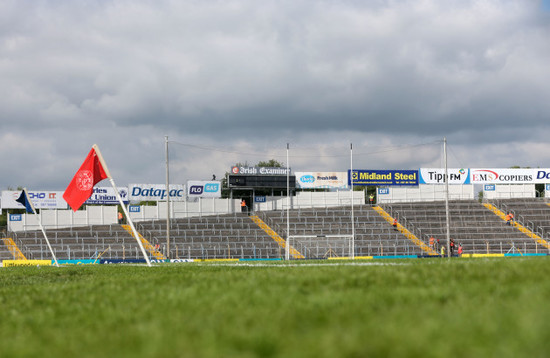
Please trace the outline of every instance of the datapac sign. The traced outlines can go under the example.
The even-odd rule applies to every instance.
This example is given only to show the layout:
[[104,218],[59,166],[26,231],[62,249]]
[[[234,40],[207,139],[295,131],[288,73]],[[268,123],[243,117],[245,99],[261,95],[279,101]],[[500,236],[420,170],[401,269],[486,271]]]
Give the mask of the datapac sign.
[[419,186],[419,179],[418,170],[353,170],[352,175],[350,170],[348,170],[350,180],[349,185],[382,186]]
[[[129,200],[134,202],[145,201],[165,201],[167,196],[166,189],[166,185],[160,184],[130,184],[128,189],[129,191]],[[170,190],[169,194],[172,201],[185,201],[185,189],[184,185],[175,185],[170,185]]]
[[188,187],[187,195],[190,197],[200,197],[221,198],[221,181],[187,181],[187,189]]

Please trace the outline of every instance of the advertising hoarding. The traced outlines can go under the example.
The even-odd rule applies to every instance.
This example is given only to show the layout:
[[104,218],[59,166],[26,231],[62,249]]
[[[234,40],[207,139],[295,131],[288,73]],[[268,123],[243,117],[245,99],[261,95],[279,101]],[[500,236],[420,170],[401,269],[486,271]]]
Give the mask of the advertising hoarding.
[[[445,184],[445,168],[421,168],[419,171],[419,184]],[[447,171],[449,178],[449,184],[470,184],[470,170],[463,168],[448,168]]]
[[[63,198],[63,191],[28,191],[29,198],[36,209],[67,209],[67,204]],[[17,191],[2,191],[2,209],[25,209],[25,207],[15,200],[21,195],[21,190]]]
[[470,170],[470,180],[472,184],[541,184],[550,182],[550,169],[540,168],[475,168]]
[[[134,202],[147,201],[165,201],[167,193],[166,192],[166,184],[130,184],[128,188],[128,192],[129,200]],[[171,201],[185,201],[186,192],[184,185],[176,184],[171,184],[169,193]]]
[[348,172],[295,172],[296,180],[296,184],[297,188],[308,189],[327,189],[325,188],[343,189],[348,188]]
[[[119,203],[117,199],[115,191],[113,187],[94,187],[92,196],[83,204],[108,205],[118,205]],[[117,188],[122,199],[125,204],[128,204],[129,200],[128,195],[128,188],[121,188]]]
[[349,179],[349,184],[365,186],[419,186],[419,180],[418,170],[353,170],[352,176],[349,169],[348,171]]
[[291,168],[271,167],[243,167],[235,166],[231,168],[231,173],[237,175],[286,175],[291,173]]
[[187,181],[187,195],[190,197],[198,197],[221,198],[221,181]]

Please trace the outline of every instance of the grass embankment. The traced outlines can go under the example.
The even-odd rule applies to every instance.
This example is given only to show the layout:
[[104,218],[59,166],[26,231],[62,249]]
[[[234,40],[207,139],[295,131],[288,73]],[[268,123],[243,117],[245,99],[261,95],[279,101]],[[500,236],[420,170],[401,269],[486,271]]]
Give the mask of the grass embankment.
[[440,259],[382,262],[386,265],[349,266],[334,264],[290,267],[283,264],[262,267],[188,264],[147,267],[105,265],[81,267],[4,268],[0,270],[0,357],[274,357],[357,357],[380,356],[441,357],[487,357],[548,356],[550,311],[547,304],[550,296],[550,258],[513,259]]

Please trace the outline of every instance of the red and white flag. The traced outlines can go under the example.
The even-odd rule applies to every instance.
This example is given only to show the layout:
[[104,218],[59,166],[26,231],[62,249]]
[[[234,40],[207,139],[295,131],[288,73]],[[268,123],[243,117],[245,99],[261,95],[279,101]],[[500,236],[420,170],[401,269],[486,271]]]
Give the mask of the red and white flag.
[[96,184],[104,179],[108,178],[107,171],[103,166],[94,145],[88,155],[68,186],[63,195],[65,200],[74,211],[77,211],[81,206],[93,193],[93,188]]

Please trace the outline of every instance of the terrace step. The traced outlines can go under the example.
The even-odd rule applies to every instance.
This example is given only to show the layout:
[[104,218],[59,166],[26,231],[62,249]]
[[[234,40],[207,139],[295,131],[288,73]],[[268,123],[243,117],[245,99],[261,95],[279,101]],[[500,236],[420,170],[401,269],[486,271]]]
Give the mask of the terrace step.
[[[154,248],[152,244],[147,240],[138,232],[139,238],[143,245],[146,250],[156,259],[161,260],[165,260],[166,258],[167,257]],[[133,236],[133,234],[130,226],[128,225],[121,225],[121,226]]]
[[9,251],[12,255],[15,260],[26,260],[26,258],[21,251],[12,238],[2,238],[2,242],[6,245]]
[[[516,227],[520,231],[532,239],[539,244],[543,246],[548,249],[550,249],[550,245],[548,242],[519,223],[515,221],[511,221],[511,226]],[[505,221],[506,214],[494,206],[494,205],[487,203],[482,204],[489,210],[491,211],[500,218]]]
[[[400,232],[412,242],[429,255],[434,256],[438,256],[438,253],[436,252],[417,237],[402,225],[398,223],[396,228]],[[389,223],[391,224],[393,223],[393,219],[390,214],[385,211],[384,209],[379,206],[376,206],[372,208]]]
[[[283,248],[286,250],[286,241],[277,233],[271,228],[261,219],[258,216],[254,215],[249,218],[255,223],[271,237],[275,241]],[[290,255],[295,259],[301,259],[306,258],[300,252],[290,245],[289,250]]]

